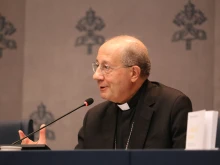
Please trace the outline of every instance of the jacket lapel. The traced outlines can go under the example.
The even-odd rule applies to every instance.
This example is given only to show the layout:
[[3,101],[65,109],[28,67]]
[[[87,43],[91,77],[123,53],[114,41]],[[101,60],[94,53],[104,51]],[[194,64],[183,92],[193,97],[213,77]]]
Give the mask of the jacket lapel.
[[131,139],[129,147],[131,149],[140,149],[144,148],[145,141],[149,130],[149,128],[153,114],[155,110],[154,109],[155,100],[157,95],[157,92],[155,91],[158,91],[156,85],[155,85],[150,82],[149,81],[146,89],[145,87],[145,89],[141,95],[140,100],[138,103],[134,118],[134,125],[131,137]]
[[102,126],[103,138],[104,136],[103,141],[104,139],[103,144],[103,149],[109,149],[114,148],[115,131],[116,126],[117,112],[117,107],[114,103],[110,103],[107,109],[106,110],[105,114],[102,120]]

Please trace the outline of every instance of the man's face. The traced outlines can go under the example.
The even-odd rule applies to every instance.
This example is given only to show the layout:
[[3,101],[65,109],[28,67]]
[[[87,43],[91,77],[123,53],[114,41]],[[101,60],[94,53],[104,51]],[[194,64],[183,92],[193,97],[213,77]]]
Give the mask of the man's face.
[[131,68],[127,67],[126,69],[121,62],[121,52],[120,47],[115,49],[115,45],[113,45],[107,44],[100,47],[97,57],[96,62],[99,65],[96,71],[93,76],[93,79],[97,81],[100,92],[101,97],[104,99],[114,102],[119,103],[123,103],[129,99],[130,99],[129,89],[131,88],[132,83],[130,79],[131,79]]

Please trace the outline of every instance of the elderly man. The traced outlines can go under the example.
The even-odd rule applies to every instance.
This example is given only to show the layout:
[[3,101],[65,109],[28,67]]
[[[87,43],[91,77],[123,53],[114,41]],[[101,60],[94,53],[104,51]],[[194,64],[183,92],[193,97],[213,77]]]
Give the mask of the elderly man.
[[[147,49],[141,41],[131,36],[117,36],[104,43],[100,48],[95,62],[92,64],[94,73],[93,78],[97,81],[101,97],[107,100],[89,110],[86,115],[82,127],[79,132],[78,137],[78,143],[75,149],[124,149],[165,148],[185,148],[187,120],[187,114],[192,111],[192,105],[190,99],[181,92],[157,82],[152,82],[148,80],[150,72],[151,64],[148,55]],[[27,139],[22,143],[46,143],[44,128],[40,133],[41,135],[38,142],[33,142]],[[20,137],[24,137],[23,132],[19,131]]]

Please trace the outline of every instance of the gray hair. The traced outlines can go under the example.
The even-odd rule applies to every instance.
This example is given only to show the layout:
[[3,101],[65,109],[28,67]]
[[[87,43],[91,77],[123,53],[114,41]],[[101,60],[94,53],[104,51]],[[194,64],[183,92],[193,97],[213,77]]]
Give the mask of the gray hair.
[[138,39],[132,36],[125,35],[122,35],[114,37],[104,43],[120,43],[120,45],[122,52],[121,61],[124,66],[132,66],[136,65],[136,66],[140,67],[141,71],[140,76],[143,77],[148,77],[150,74],[151,67],[151,63],[148,55],[148,51],[145,45]]
[[123,56],[122,54],[122,59],[121,59],[124,66],[133,66],[135,65],[140,67],[141,71],[141,77],[148,76],[150,75],[151,63],[149,59],[146,55],[145,52],[141,51],[141,50],[137,52],[138,51],[134,51],[131,49],[127,49],[125,54]]
[[140,76],[143,77],[147,76],[147,78],[150,74],[151,67],[151,63],[148,55],[148,51],[145,45],[139,40],[133,37],[132,36],[133,40],[126,45],[123,50],[122,57],[121,59],[124,66],[133,66],[135,65],[140,67],[141,71]]

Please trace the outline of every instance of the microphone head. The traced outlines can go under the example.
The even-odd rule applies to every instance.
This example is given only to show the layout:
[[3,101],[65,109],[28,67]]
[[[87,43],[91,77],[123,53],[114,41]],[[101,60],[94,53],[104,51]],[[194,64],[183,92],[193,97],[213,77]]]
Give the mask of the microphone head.
[[94,102],[93,98],[89,98],[85,100],[85,103],[84,101],[85,106],[89,106],[90,105]]

